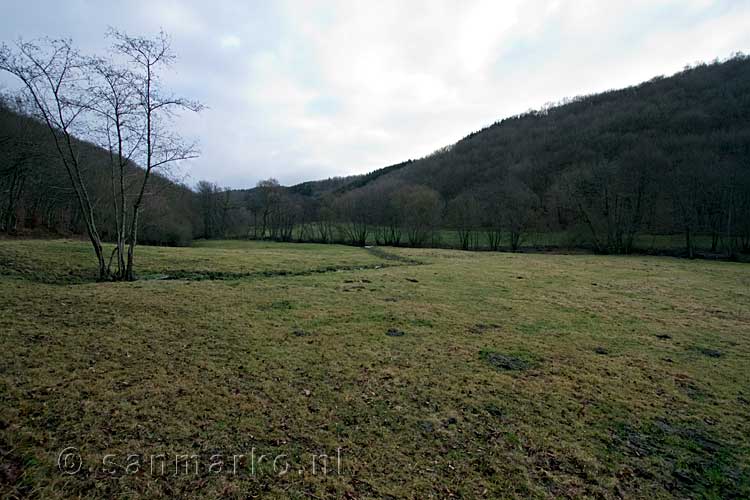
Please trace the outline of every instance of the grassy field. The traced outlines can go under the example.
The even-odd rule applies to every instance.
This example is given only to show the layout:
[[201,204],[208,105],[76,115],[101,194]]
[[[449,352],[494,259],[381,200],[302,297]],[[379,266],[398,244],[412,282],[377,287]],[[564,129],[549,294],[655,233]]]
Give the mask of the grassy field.
[[[548,498],[552,497],[749,498],[750,486],[750,265],[653,257],[473,253],[441,250],[363,249],[342,246],[217,242],[187,249],[139,248],[138,264],[143,280],[133,283],[96,283],[90,280],[93,259],[86,243],[69,241],[0,241],[0,492],[4,497],[61,498],[213,497],[238,498]],[[259,455],[279,459],[276,469]]]
[[[530,231],[523,234],[520,243],[520,247],[527,250],[538,249],[550,249],[591,250],[593,246],[590,235],[587,231],[550,231],[538,232]],[[634,240],[633,253],[681,256],[686,253],[686,243],[684,234],[638,234]],[[461,249],[461,242],[458,231],[449,229],[440,229],[429,242],[423,245],[436,248]],[[720,240],[716,250],[711,250],[712,240],[710,234],[694,234],[692,238],[695,252],[711,255],[724,252],[724,240]],[[490,250],[485,231],[476,231],[477,242],[471,244],[471,249],[482,250]],[[294,241],[305,241],[311,237],[309,232],[302,233],[301,228],[297,227],[294,232]],[[336,241],[346,242],[348,238],[343,227],[337,227],[334,232]],[[500,245],[506,251],[510,249],[510,235],[506,233],[502,235]],[[371,230],[366,241],[368,245],[377,245],[375,231]],[[247,239],[248,232],[231,236],[240,240]],[[409,246],[407,237],[403,234],[401,246]],[[745,253],[742,258],[747,258]]]

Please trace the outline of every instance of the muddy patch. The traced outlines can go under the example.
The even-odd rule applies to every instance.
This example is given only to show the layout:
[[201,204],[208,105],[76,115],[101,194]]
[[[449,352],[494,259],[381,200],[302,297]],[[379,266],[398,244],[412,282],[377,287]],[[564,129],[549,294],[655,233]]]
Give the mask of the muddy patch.
[[484,406],[484,410],[490,415],[496,418],[503,418],[505,415],[505,411],[501,407],[494,403],[488,403]]
[[501,325],[493,324],[478,323],[473,325],[468,328],[468,331],[473,334],[481,334],[495,330],[499,330]]
[[[7,496],[2,498],[23,498],[30,494],[28,485],[23,485],[24,467],[24,461],[23,457],[17,454],[10,444],[0,437],[0,490],[4,486],[11,487],[15,487],[20,496],[16,497]],[[7,422],[0,420],[0,426],[4,431],[7,427]]]
[[390,328],[386,333],[387,336],[392,337],[401,337],[405,335],[405,332],[401,330],[394,328]]
[[382,259],[401,262],[405,264],[415,265],[419,265],[423,264],[421,261],[389,252],[377,247],[365,247],[368,252]]
[[714,358],[720,358],[724,356],[723,352],[718,350],[699,346],[693,346],[692,350],[707,357]]
[[354,292],[364,290],[366,289],[365,285],[361,284],[353,284],[351,285],[345,285],[342,289],[343,292]]
[[702,400],[711,398],[712,396],[709,392],[704,389],[695,381],[685,376],[680,376],[675,379],[676,386],[686,395],[693,400]]
[[480,357],[491,366],[498,370],[505,371],[521,371],[529,369],[533,366],[530,360],[523,357],[495,352],[493,351],[480,351]]
[[747,472],[738,465],[733,446],[710,433],[705,429],[668,421],[667,419],[657,419],[639,428],[624,424],[613,436],[613,443],[625,455],[629,457],[642,477],[646,475],[657,479],[668,490],[679,496],[701,498],[746,498],[750,491]]
[[428,421],[421,421],[419,422],[418,423],[418,427],[421,432],[425,434],[430,434],[434,432],[435,428],[434,424],[432,422]]
[[261,306],[261,309],[266,310],[290,310],[294,308],[294,304],[288,300],[280,300],[278,301],[274,301],[267,304]]

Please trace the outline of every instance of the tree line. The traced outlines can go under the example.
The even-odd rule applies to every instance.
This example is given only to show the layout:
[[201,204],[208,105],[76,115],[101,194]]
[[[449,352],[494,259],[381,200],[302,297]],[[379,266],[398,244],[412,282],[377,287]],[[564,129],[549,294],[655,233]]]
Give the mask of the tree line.
[[211,218],[222,220],[219,232],[205,237],[241,237],[326,242],[420,246],[454,246],[462,249],[519,250],[529,234],[564,234],[558,245],[587,248],[602,253],[624,254],[643,249],[643,239],[666,235],[682,235],[682,254],[693,258],[698,252],[733,257],[750,252],[750,60],[740,53],[725,61],[696,65],[668,78],[658,77],[638,86],[573,99],[505,119],[427,157],[391,166],[363,176],[306,183],[285,189],[272,179],[260,182],[254,190],[222,192],[223,205]]

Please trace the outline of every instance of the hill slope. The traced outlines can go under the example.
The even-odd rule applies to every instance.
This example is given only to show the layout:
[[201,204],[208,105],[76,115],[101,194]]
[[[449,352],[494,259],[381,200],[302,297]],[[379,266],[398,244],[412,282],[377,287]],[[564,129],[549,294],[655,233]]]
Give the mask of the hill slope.
[[[692,253],[692,234],[710,234],[714,252],[724,248],[731,253],[750,244],[750,58],[739,55],[726,61],[692,67],[669,78],[659,77],[637,86],[568,100],[556,106],[505,119],[425,158],[396,165],[362,176],[341,179],[335,188],[319,190],[313,182],[290,187],[287,192],[319,200],[322,196],[335,198],[338,222],[357,220],[381,227],[385,225],[447,227],[462,230],[514,232],[534,231],[565,231],[571,234],[571,242],[610,252],[629,252],[638,233],[684,233],[687,252]],[[414,212],[424,212],[414,220]]]
[[[48,131],[44,125],[31,117],[19,112],[11,99],[0,99],[0,230],[10,233],[30,231],[36,233],[81,234],[86,230],[80,218],[78,204],[66,173],[55,151]],[[143,243],[174,244],[187,244],[193,237],[193,194],[188,188],[159,175],[153,175],[142,220],[140,238]],[[86,184],[103,222],[102,228],[104,239],[113,237],[109,232],[113,227],[114,216],[108,203],[110,186],[109,171],[110,160],[108,151],[90,143],[79,141],[76,149],[81,151]],[[135,179],[143,174],[143,169],[133,164],[128,177]]]
[[723,63],[699,66],[668,78],[659,77],[637,86],[590,96],[579,97],[558,106],[503,120],[483,130],[471,134],[454,145],[429,157],[414,162],[397,173],[404,179],[429,185],[448,198],[474,186],[492,182],[511,173],[523,177],[539,194],[546,188],[544,181],[558,173],[575,166],[600,162],[622,161],[629,152],[639,149],[650,149],[668,156],[671,164],[686,167],[699,162],[695,155],[716,160],[747,161],[750,132],[750,59],[736,58]]

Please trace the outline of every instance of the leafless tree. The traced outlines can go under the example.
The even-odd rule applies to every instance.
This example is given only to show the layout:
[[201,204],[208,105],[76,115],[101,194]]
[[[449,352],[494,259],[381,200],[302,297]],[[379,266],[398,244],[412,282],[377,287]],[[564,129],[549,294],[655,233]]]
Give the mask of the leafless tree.
[[416,186],[405,186],[396,193],[397,204],[401,209],[401,219],[409,245],[414,247],[423,246],[429,242],[438,226],[441,218],[442,202],[439,193],[428,187],[420,185]]
[[503,222],[503,227],[508,231],[510,248],[514,252],[518,251],[522,242],[523,237],[535,220],[538,214],[539,206],[539,200],[535,193],[520,181],[510,176],[503,185],[500,195],[500,205],[502,209],[500,216]]
[[[128,199],[129,177],[136,172],[133,162],[143,143],[144,135],[137,81],[136,77],[129,69],[117,66],[109,60],[92,58],[89,62],[91,70],[88,77],[92,79],[90,91],[96,97],[91,104],[91,109],[99,119],[100,144],[109,152],[111,200],[115,221],[116,244],[108,263],[108,271],[114,279],[126,279],[127,264],[125,260],[129,221]],[[111,268],[112,260],[116,256],[117,269],[113,272]]]
[[296,199],[288,193],[280,189],[277,194],[276,207],[271,215],[269,227],[271,239],[278,241],[291,241],[293,237],[295,227],[300,220],[301,208]]
[[258,181],[255,191],[250,194],[247,201],[247,206],[253,216],[253,233],[255,239],[264,239],[270,227],[272,217],[279,207],[281,195],[281,187],[278,181],[274,178]]
[[447,220],[451,227],[456,230],[458,235],[460,248],[464,250],[474,249],[478,247],[478,236],[477,229],[479,225],[480,213],[480,207],[474,195],[470,193],[464,193],[449,201],[447,209]]
[[340,230],[344,238],[349,244],[357,246],[365,246],[372,229],[372,216],[370,208],[370,201],[366,193],[359,191],[350,191],[337,198],[335,202],[335,210]]
[[[39,118],[46,126],[54,144],[57,156],[64,167],[76,196],[81,215],[97,259],[99,279],[135,280],[134,257],[137,240],[139,219],[150,178],[158,172],[165,176],[171,165],[197,155],[195,148],[173,133],[171,119],[177,111],[198,111],[203,107],[198,103],[170,95],[162,89],[159,75],[174,59],[167,35],[162,32],[155,38],[135,37],[111,29],[109,35],[114,41],[113,53],[109,59],[82,57],[73,47],[71,41],[44,39],[37,43],[19,41],[14,48],[3,45],[0,49],[0,68],[16,76],[23,84],[25,91]],[[97,201],[92,196],[92,175],[85,176],[82,151],[85,141],[97,143],[109,150],[110,172],[110,204],[114,212],[116,246],[108,262],[104,256]],[[116,272],[111,271],[112,259],[116,256]]]
[[194,144],[186,142],[171,130],[172,123],[171,119],[180,111],[200,111],[203,107],[200,103],[172,95],[163,90],[159,76],[161,71],[171,64],[175,57],[171,49],[169,37],[162,31],[154,38],[131,36],[121,31],[111,30],[108,34],[115,42],[114,47],[132,69],[132,85],[139,98],[137,112],[142,122],[143,130],[142,147],[138,147],[140,164],[144,171],[140,184],[131,207],[126,236],[128,244],[124,280],[134,280],[134,252],[137,241],[138,220],[149,179],[155,171],[166,171],[173,165],[184,160],[197,157],[198,153]]
[[70,40],[56,40],[44,39],[39,44],[18,41],[13,49],[4,44],[0,49],[0,69],[8,72],[20,79],[40,118],[46,126],[54,143],[57,155],[64,167],[76,196],[84,223],[98,262],[98,274],[100,279],[106,279],[108,274],[101,237],[96,222],[95,209],[84,178],[79,145],[74,136],[76,132],[81,133],[87,131],[86,112],[95,97],[87,95],[86,88],[88,64],[72,46]]
[[196,186],[197,200],[201,217],[203,238],[212,238],[218,234],[217,229],[220,223],[219,195],[221,188],[212,182],[203,180],[198,182]]
[[321,243],[331,243],[334,239],[335,220],[336,216],[332,203],[333,201],[331,195],[322,196],[318,203],[317,210],[313,218],[312,225],[311,223],[313,239]]

